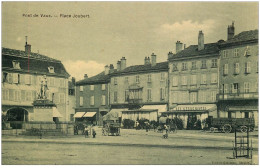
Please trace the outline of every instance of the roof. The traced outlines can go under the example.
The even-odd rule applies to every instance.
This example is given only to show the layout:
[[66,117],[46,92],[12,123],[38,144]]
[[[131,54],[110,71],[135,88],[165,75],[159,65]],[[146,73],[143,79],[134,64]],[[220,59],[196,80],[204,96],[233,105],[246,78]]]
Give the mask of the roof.
[[136,65],[127,67],[123,70],[119,71],[117,71],[111,74],[111,76],[115,76],[128,74],[145,73],[157,71],[168,71],[168,62],[166,61],[167,62],[162,62],[155,64],[157,65],[152,66],[151,64],[147,65]]
[[233,44],[240,44],[244,42],[250,42],[250,41],[254,42],[258,42],[258,30],[256,29],[257,30],[244,31],[236,35],[232,38],[222,43],[221,42],[221,46],[227,46]]
[[[17,50],[6,48],[2,48],[2,70],[6,70],[22,72],[28,72],[28,65],[29,67],[30,73],[41,74],[52,76],[70,77],[68,76],[70,76],[61,62],[61,61],[42,55],[34,53],[31,53],[28,62],[28,57],[24,51]],[[22,69],[14,69],[13,66],[13,62],[14,60],[19,62],[20,64],[20,68]],[[50,66],[54,67],[54,72],[56,73],[49,73],[48,67],[50,67]]]
[[206,56],[214,54],[218,54],[219,52],[219,50],[218,43],[207,43],[209,44],[204,44],[204,49],[202,50],[198,50],[198,45],[192,45],[179,52],[175,54],[173,54],[173,56],[169,58],[169,60],[174,59],[185,58],[189,58],[193,56]]
[[77,82],[76,81],[76,85],[90,84],[94,84],[107,83],[110,81],[110,75],[105,75],[105,72],[104,71],[100,73],[99,74],[89,78],[81,80]]

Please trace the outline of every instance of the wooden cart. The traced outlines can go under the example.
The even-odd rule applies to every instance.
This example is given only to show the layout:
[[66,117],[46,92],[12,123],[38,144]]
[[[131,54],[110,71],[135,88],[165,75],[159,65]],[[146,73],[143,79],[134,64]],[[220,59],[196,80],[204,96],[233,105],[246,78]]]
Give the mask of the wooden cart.
[[106,124],[105,124],[102,130],[102,135],[107,136],[112,136],[110,135],[115,136],[119,136],[120,134],[120,123],[108,123]]
[[233,132],[236,129],[241,131],[242,132],[246,132],[248,127],[251,131],[253,130],[255,125],[254,122],[254,118],[212,118],[210,122],[211,126],[210,130],[211,132],[215,132],[216,130],[221,131],[227,133]]

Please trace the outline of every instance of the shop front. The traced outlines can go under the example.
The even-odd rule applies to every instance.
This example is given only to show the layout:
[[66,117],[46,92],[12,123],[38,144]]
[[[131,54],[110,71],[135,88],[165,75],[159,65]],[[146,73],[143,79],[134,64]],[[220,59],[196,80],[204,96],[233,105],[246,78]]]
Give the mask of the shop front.
[[179,105],[167,112],[163,112],[162,114],[167,116],[170,119],[174,119],[175,117],[181,119],[183,123],[183,128],[188,129],[198,129],[201,127],[202,130],[205,126],[205,122],[206,120],[209,116],[216,117],[217,115],[217,108],[216,104],[198,104],[196,105]]

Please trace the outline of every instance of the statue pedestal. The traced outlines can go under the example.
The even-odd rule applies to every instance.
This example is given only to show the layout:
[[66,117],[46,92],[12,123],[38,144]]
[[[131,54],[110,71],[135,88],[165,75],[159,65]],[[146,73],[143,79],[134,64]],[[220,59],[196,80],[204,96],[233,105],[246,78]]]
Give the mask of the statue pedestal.
[[47,99],[38,99],[33,102],[34,110],[34,121],[52,122],[53,122],[53,107],[55,107],[55,104],[49,100]]

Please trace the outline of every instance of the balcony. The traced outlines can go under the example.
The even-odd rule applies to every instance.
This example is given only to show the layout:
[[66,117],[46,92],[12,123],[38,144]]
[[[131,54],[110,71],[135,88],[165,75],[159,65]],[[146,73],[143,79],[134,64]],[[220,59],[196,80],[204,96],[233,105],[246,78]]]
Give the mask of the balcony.
[[129,99],[128,102],[130,104],[141,104],[143,102],[142,99]]
[[224,94],[222,93],[218,94],[217,97],[218,100],[241,100],[246,99],[244,100],[249,99],[258,99],[258,92],[250,92],[248,93],[224,93]]

